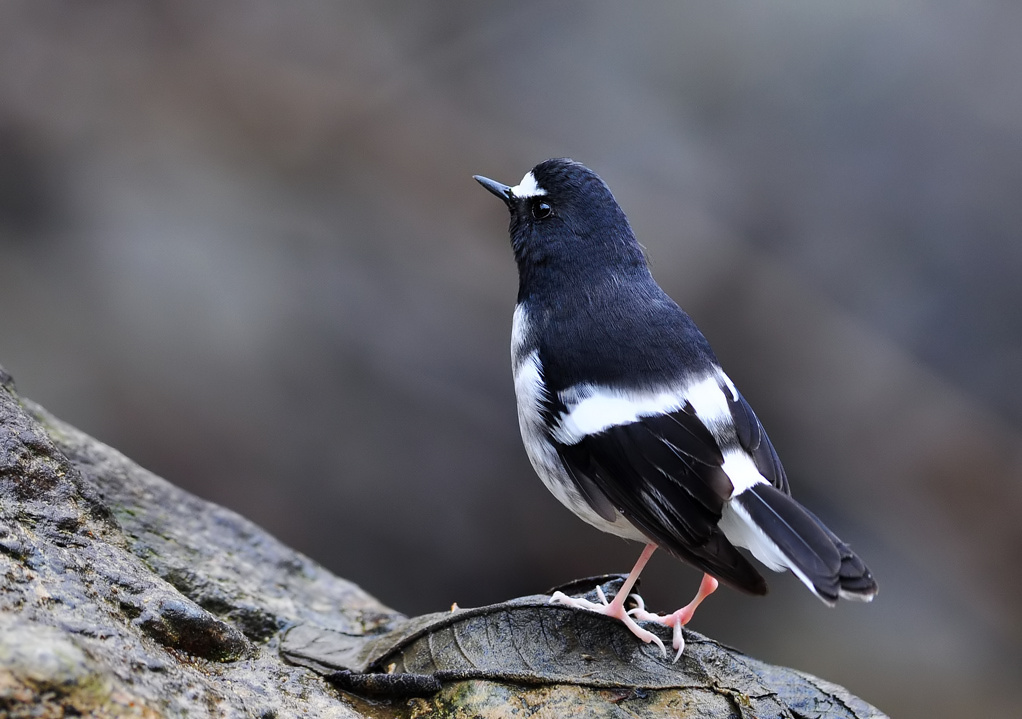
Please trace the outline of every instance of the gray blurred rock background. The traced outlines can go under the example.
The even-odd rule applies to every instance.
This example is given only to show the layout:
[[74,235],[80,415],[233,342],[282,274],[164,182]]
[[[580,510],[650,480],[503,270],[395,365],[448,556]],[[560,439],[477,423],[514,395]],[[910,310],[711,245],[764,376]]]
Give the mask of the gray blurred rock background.
[[[542,489],[520,447],[508,359],[510,317],[516,286],[503,208],[470,180],[476,172],[510,183],[547,156],[573,156],[609,182],[651,256],[655,276],[699,323],[772,435],[798,496],[867,557],[882,587],[875,604],[827,609],[789,577],[771,576],[772,595],[760,601],[723,590],[701,610],[692,627],[768,661],[810,670],[899,717],[1016,716],[1022,668],[1022,228],[1022,5],[1005,0],[970,3],[712,3],[246,2],[11,2],[0,4],[0,357],[24,394],[185,489],[234,509],[407,614],[495,602],[587,574],[628,570],[639,550],[577,521]],[[695,592],[697,573],[661,556],[644,577],[644,596],[658,609],[673,609]]]

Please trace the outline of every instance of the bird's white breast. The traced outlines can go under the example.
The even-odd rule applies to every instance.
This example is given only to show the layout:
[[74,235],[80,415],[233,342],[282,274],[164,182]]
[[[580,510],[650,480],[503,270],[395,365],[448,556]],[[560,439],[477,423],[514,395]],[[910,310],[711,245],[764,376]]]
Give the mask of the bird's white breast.
[[601,530],[625,538],[644,542],[648,539],[619,514],[613,522],[607,521],[593,510],[566,469],[550,439],[550,433],[543,416],[543,405],[546,395],[538,349],[534,348],[527,310],[520,303],[515,310],[512,329],[511,353],[520,429],[525,449],[532,465],[546,487],[560,502],[583,520]]

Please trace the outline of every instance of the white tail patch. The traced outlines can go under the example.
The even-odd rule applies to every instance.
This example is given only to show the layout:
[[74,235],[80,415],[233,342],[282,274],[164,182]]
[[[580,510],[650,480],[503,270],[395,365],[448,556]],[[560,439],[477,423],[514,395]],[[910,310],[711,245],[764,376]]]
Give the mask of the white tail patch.
[[744,508],[730,500],[725,506],[718,526],[732,544],[748,549],[756,559],[772,570],[779,572],[788,569],[819,598],[829,605],[835,604],[832,600],[822,597],[817,591],[813,583],[780,549],[751,518]]
[[732,497],[737,495],[757,484],[764,484],[768,483],[756,467],[751,458],[743,449],[733,449],[724,453],[724,461],[722,468],[732,483],[733,488]]

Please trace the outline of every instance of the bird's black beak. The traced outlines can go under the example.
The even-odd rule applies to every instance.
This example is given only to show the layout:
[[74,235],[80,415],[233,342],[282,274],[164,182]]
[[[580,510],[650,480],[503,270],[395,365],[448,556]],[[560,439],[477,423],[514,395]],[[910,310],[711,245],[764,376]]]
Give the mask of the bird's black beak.
[[494,195],[503,200],[506,204],[510,206],[514,199],[514,197],[509,186],[500,183],[479,175],[475,175],[474,178],[477,182]]

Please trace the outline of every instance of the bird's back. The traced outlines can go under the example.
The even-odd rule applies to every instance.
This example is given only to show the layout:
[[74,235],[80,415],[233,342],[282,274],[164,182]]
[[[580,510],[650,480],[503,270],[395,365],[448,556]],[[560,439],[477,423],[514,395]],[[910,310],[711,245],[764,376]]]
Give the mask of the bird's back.
[[605,282],[577,292],[533,304],[527,298],[523,304],[530,320],[548,388],[553,391],[559,391],[582,382],[640,390],[670,384],[683,384],[696,375],[708,372],[718,363],[708,342],[691,319],[647,274],[644,278]]

